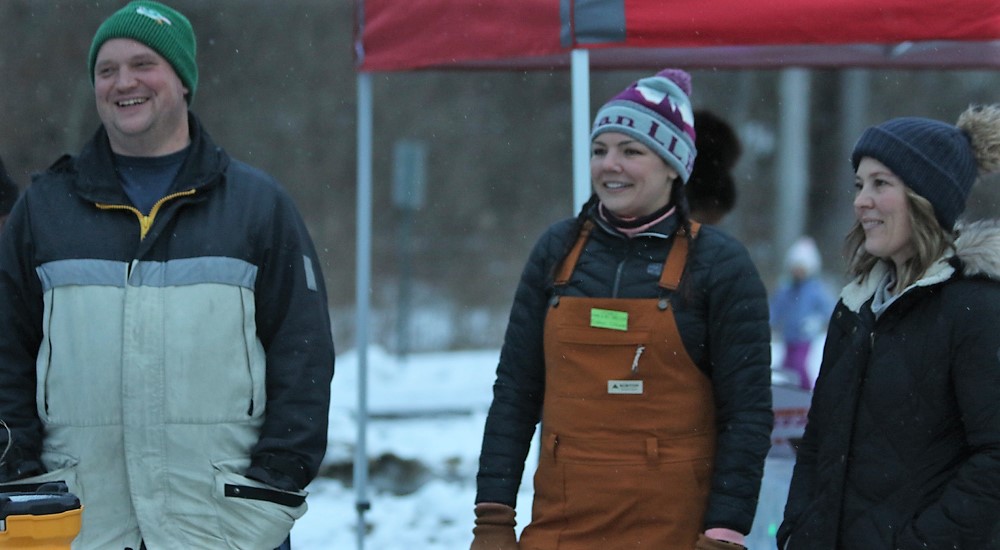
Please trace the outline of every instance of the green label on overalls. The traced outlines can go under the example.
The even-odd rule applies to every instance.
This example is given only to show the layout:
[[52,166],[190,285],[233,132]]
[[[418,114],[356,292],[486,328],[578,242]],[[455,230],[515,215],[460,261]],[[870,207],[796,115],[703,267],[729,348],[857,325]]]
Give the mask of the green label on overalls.
[[619,311],[591,308],[591,314],[590,327],[603,328],[623,331],[627,331],[628,319],[628,313]]

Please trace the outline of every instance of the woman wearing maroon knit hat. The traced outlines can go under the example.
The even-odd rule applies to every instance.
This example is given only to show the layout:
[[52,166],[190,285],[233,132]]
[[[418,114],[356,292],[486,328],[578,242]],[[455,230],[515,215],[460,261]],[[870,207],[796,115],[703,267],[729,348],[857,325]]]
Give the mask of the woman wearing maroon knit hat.
[[[477,484],[474,550],[590,550],[598,548],[740,549],[752,525],[772,424],[768,311],[765,289],[744,246],[721,230],[691,221],[684,191],[696,154],[689,74],[670,68],[629,86],[599,109],[592,128],[591,171],[593,194],[577,216],[552,225],[535,245],[518,285],[497,371],[493,402],[486,421]],[[530,520],[516,541],[515,506],[529,446],[539,422],[541,426],[541,448]]]

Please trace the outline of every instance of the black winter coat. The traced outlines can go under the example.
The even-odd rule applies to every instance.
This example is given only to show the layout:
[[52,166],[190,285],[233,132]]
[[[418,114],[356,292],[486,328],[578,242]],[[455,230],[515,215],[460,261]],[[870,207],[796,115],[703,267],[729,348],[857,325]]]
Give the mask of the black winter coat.
[[[714,227],[703,226],[689,253],[681,285],[671,299],[678,327],[688,355],[713,381],[719,437],[712,488],[704,527],[724,527],[747,533],[752,524],[773,422],[770,387],[770,334],[766,290],[743,244]],[[555,223],[537,242],[524,269],[511,312],[494,385],[494,399],[487,418],[477,483],[477,502],[497,502],[514,506],[531,440],[542,409],[545,379],[543,328],[553,288],[553,273],[577,237],[575,219]],[[597,227],[591,234],[564,295],[590,297],[649,298],[659,296],[658,279],[678,225],[674,216],[631,240],[594,216]]]
[[1000,524],[1000,283],[1000,226],[983,223],[963,229],[955,257],[936,263],[920,281],[908,288],[876,319],[871,309],[873,292],[885,269],[881,266],[861,285],[858,280],[846,287],[832,317],[804,438],[800,447],[778,541],[779,548],[816,550],[835,549],[975,549],[1000,548],[992,534]]

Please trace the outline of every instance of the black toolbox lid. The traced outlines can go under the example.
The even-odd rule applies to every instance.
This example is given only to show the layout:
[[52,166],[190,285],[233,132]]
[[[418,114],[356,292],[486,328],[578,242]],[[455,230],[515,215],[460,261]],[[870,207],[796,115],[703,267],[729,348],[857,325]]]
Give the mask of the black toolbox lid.
[[45,515],[56,514],[80,508],[81,504],[77,496],[69,492],[65,482],[53,482],[40,485],[5,485],[0,492],[0,520],[5,519],[10,516],[25,515]]

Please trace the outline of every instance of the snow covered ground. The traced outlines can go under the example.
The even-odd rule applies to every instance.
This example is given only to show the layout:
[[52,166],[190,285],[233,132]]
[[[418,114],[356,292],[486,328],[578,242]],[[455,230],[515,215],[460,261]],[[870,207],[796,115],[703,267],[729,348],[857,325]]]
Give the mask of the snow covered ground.
[[[364,514],[365,530],[362,547],[369,550],[467,550],[472,538],[475,479],[483,426],[490,401],[498,350],[415,354],[403,362],[375,347],[368,351],[368,399],[367,454],[373,462],[366,493],[371,508]],[[309,486],[308,511],[292,530],[292,545],[295,550],[347,550],[359,548],[357,495],[351,484],[351,464],[357,440],[358,356],[352,352],[338,356],[330,418],[330,442],[323,476]],[[793,462],[789,457],[768,458],[757,518],[748,542],[751,550],[773,549],[773,535],[780,520]],[[520,529],[530,515],[532,468],[538,449],[532,448],[517,505]]]

